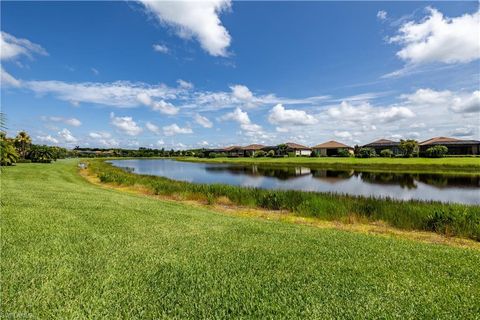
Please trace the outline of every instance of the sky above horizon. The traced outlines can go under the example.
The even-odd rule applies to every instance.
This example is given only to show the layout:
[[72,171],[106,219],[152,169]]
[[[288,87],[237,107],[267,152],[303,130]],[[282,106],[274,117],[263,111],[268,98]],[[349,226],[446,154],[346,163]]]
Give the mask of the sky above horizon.
[[439,135],[465,139],[480,139],[480,15],[478,2],[237,2],[215,0],[208,1],[12,2],[1,1],[1,109],[7,119],[8,136],[23,130],[29,132],[35,143],[64,146],[185,149],[257,143],[272,145],[290,141],[312,146],[332,139],[351,145],[367,143],[380,138],[425,140]]

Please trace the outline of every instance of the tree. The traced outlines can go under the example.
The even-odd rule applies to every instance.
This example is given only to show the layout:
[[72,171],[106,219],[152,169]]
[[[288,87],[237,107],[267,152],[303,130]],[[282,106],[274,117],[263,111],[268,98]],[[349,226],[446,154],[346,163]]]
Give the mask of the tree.
[[264,157],[266,156],[266,152],[262,150],[260,150],[254,153],[254,157]]
[[382,151],[381,149],[380,155],[381,157],[385,157],[389,158],[393,156],[393,153],[391,149],[383,149]]
[[410,157],[417,156],[419,151],[419,146],[417,141],[412,139],[406,140],[401,139],[399,147],[404,157]]
[[339,148],[337,151],[337,156],[340,157],[350,157],[351,155],[351,154],[348,150],[343,148]]
[[269,150],[267,154],[267,157],[274,157],[275,155],[275,151],[273,150]]
[[12,165],[16,163],[18,159],[18,154],[13,144],[10,140],[6,138],[2,138],[0,141],[0,164],[3,166],[8,166]]
[[44,146],[33,145],[29,153],[28,152],[28,157],[32,162],[49,163],[54,159],[53,153],[50,147],[44,145]]
[[448,152],[448,148],[445,146],[439,145],[428,148],[426,151],[426,156],[430,158],[439,158],[444,157]]
[[376,157],[376,153],[374,149],[372,148],[360,148],[357,154],[356,153],[356,157],[361,158],[369,158]]
[[27,132],[23,131],[20,131],[15,138],[15,145],[21,157],[21,158],[25,159],[25,158],[32,143],[32,141],[30,137]]

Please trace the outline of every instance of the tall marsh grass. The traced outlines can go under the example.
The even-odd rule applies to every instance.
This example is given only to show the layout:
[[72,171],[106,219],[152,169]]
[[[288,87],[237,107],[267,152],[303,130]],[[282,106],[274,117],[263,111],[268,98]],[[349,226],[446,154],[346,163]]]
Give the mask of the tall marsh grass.
[[268,190],[242,187],[219,184],[197,184],[172,180],[161,177],[134,174],[113,166],[101,160],[90,160],[90,170],[98,176],[101,182],[117,184],[127,186],[139,185],[151,190],[154,194],[181,197],[188,199],[204,200],[207,204],[213,204],[219,199],[227,199],[235,205],[273,210],[286,210],[300,216],[347,222],[353,218],[372,222],[381,220],[391,226],[403,229],[431,231],[452,236],[466,237],[480,241],[480,206],[420,201],[402,201],[398,200],[324,193],[282,190]]

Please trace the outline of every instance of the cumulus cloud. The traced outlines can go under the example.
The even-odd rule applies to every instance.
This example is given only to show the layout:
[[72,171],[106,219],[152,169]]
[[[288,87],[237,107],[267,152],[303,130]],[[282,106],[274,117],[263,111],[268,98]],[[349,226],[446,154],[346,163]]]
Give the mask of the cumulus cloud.
[[72,133],[67,129],[65,128],[58,132],[59,137],[61,137],[62,138],[64,142],[69,143],[74,143],[78,141],[78,139],[72,135]]
[[156,125],[150,122],[147,122],[145,125],[148,130],[155,134],[160,134],[161,132],[160,128]]
[[269,122],[273,124],[289,126],[294,125],[301,125],[299,126],[316,124],[319,121],[313,116],[308,114],[302,110],[289,109],[289,110],[285,109],[282,104],[276,104],[271,110],[268,117]]
[[220,117],[219,120],[224,121],[230,121],[228,120],[234,121],[240,124],[241,129],[248,132],[258,132],[262,130],[262,129],[261,125],[253,124],[250,119],[247,112],[242,111],[238,106],[235,110]]
[[413,117],[416,115],[409,108],[402,106],[393,106],[384,108],[378,107],[373,107],[369,102],[364,102],[357,105],[354,105],[344,101],[338,106],[329,108],[327,112],[332,118],[350,121],[358,121],[362,122],[375,120],[376,121],[391,122]]
[[228,32],[222,24],[220,20],[219,15],[231,7],[231,2],[227,0],[186,1],[156,1],[140,0],[147,10],[153,14],[158,20],[162,24],[172,27],[179,37],[186,39],[194,38],[200,43],[201,47],[211,55],[216,56],[228,56],[227,49],[231,43],[231,38]]
[[430,106],[432,107],[445,106],[450,107],[452,111],[460,113],[476,113],[480,112],[480,92],[479,90],[471,92],[453,92],[448,90],[438,91],[427,88],[425,89],[419,89],[412,94],[406,94],[401,96],[402,98],[407,100],[409,104]]
[[475,128],[473,126],[469,126],[467,127],[457,128],[452,131],[451,130],[451,135],[457,137],[463,137],[461,138],[469,137],[473,136],[475,132]]
[[252,100],[253,96],[252,92],[249,89],[249,88],[243,85],[235,85],[230,87],[232,91],[233,96],[238,99],[241,100],[245,100],[247,101]]
[[401,50],[397,52],[397,56],[403,60],[413,64],[421,64],[435,62],[448,63],[466,63],[480,58],[480,13],[479,11],[471,14],[465,14],[459,17],[451,18],[445,17],[441,12],[428,6],[427,10],[429,15],[419,22],[411,21],[405,23],[401,26],[397,35],[388,39],[392,43],[396,43],[402,46]]
[[203,127],[206,128],[211,128],[213,127],[213,123],[207,118],[203,116],[199,115],[201,114],[196,114],[194,118],[196,122],[197,123]]
[[67,118],[55,116],[48,116],[50,117],[44,116],[43,115],[42,120],[46,121],[55,122],[60,122],[71,126],[78,127],[82,125],[81,121],[75,118]]
[[126,134],[131,136],[135,136],[141,133],[144,130],[140,127],[139,127],[132,117],[117,117],[113,112],[110,114],[111,124],[114,126],[122,132]]
[[12,60],[22,55],[32,58],[33,54],[48,55],[47,51],[43,47],[28,40],[14,37],[14,36],[2,31],[0,34],[0,48],[1,46],[0,55],[0,60]]
[[346,139],[348,139],[352,138],[352,134],[350,132],[346,131],[334,131],[335,138],[336,137]]
[[168,126],[164,126],[163,129],[164,135],[169,136],[171,136],[179,134],[188,134],[193,133],[192,129],[187,127],[183,128],[180,127],[175,123]]
[[46,143],[57,144],[59,143],[58,139],[55,138],[50,135],[47,135],[43,136],[36,136],[36,140],[42,143]]
[[155,44],[152,46],[154,51],[165,54],[169,53],[169,48],[165,45],[159,44]]

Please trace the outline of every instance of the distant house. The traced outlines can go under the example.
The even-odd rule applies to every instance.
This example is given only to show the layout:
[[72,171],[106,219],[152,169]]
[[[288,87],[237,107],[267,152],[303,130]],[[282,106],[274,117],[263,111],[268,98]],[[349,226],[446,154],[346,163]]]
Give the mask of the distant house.
[[352,154],[353,154],[353,148],[349,146],[339,142],[335,141],[329,141],[312,147],[313,151],[317,152],[319,155],[324,156],[334,156],[338,155],[339,150],[345,150]]
[[226,153],[228,157],[243,157],[245,154],[243,147],[239,146],[231,146],[223,149],[223,153],[224,151]]
[[288,153],[294,153],[296,157],[297,156],[310,156],[312,151],[312,149],[306,146],[301,145],[299,144],[288,142],[284,144],[285,148],[284,150]]
[[476,155],[480,154],[480,141],[476,140],[464,140],[446,137],[435,137],[419,143],[420,153],[424,153],[428,148],[438,145],[444,146],[448,148],[448,154],[453,155]]
[[377,154],[380,154],[381,151],[386,149],[390,149],[393,153],[394,154],[400,154],[401,152],[400,147],[399,149],[400,142],[398,142],[386,139],[380,139],[375,141],[368,144],[361,146],[364,148],[370,148],[374,149]]
[[265,147],[264,145],[258,144],[252,144],[247,146],[246,146],[242,148],[244,150],[245,156],[252,156],[257,152],[264,149]]

